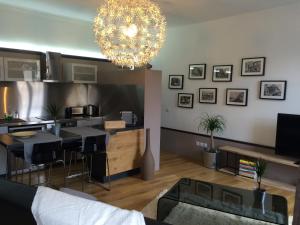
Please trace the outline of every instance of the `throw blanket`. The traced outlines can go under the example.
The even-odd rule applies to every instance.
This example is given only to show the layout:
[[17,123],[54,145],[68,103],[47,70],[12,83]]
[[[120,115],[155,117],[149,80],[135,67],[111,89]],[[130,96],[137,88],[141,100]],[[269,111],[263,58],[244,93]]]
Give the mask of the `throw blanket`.
[[110,205],[95,201],[89,200],[74,196],[45,187],[39,187],[35,196],[31,209],[34,217],[38,225],[146,225],[142,214],[136,211],[130,211],[121,209]]

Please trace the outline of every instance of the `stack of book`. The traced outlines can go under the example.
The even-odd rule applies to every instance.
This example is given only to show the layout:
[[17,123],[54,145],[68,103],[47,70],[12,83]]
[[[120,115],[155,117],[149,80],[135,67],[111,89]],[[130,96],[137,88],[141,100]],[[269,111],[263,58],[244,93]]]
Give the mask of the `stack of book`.
[[239,175],[251,178],[255,178],[256,176],[256,163],[248,160],[240,159],[239,168]]

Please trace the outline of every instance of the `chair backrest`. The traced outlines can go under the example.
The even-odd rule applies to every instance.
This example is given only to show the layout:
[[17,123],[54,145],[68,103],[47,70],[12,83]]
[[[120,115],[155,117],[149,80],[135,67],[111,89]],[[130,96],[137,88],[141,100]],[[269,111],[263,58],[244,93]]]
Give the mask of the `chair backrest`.
[[96,136],[86,137],[84,144],[83,153],[93,153],[97,151],[106,151],[106,135],[99,135],[101,136]]
[[300,225],[300,180],[299,178],[296,188],[295,203],[294,207],[293,224],[294,225]]
[[42,164],[54,162],[57,158],[60,153],[61,155],[61,142],[59,141],[55,142],[53,142],[34,144],[33,146],[32,159],[32,163],[35,164]]

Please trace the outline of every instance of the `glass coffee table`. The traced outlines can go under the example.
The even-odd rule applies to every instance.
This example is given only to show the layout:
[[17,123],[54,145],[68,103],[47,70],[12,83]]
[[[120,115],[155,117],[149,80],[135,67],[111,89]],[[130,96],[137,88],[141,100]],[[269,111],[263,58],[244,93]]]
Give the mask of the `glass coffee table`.
[[[263,194],[254,191],[231,187],[221,185],[207,182],[183,178],[176,183],[166,194],[159,199],[157,211],[157,220],[171,223],[177,220],[183,220],[185,224],[200,224],[200,220],[206,223],[201,224],[222,224],[273,224],[288,225],[288,212],[287,201],[283,196],[273,195],[267,193]],[[190,221],[193,216],[195,221]]]

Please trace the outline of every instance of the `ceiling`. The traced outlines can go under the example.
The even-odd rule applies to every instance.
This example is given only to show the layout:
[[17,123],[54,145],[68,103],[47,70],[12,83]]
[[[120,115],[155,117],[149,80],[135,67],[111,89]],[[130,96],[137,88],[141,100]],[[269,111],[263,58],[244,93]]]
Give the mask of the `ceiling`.
[[[280,6],[292,3],[300,2],[300,0],[153,0],[160,5],[164,14],[166,15],[168,24],[171,26],[183,25],[207,21],[249,12],[257,11]],[[0,0],[0,3],[17,7],[29,9],[56,15],[63,16],[88,21],[92,21],[96,13],[96,8],[105,0],[25,0]]]

